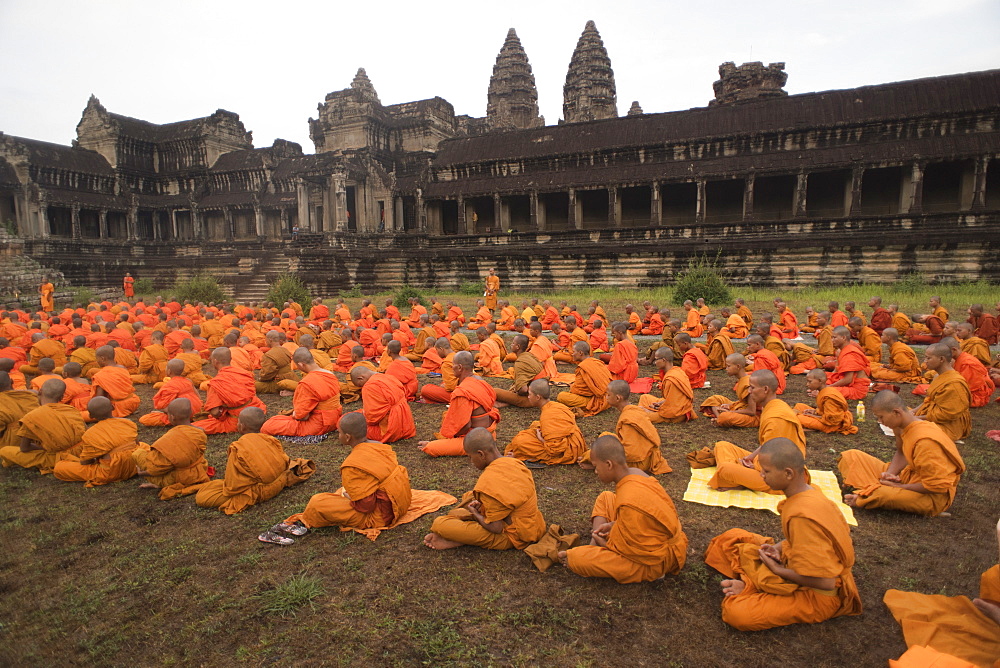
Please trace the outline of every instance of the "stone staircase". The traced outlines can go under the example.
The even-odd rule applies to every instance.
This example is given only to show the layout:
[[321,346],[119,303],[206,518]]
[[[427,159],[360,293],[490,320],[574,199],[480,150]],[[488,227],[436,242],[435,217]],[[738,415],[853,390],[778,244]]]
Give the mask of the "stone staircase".
[[246,270],[242,266],[234,286],[234,298],[242,302],[256,303],[264,300],[272,284],[280,275],[290,272],[291,261],[283,252],[275,251],[260,259],[258,263],[248,264]]

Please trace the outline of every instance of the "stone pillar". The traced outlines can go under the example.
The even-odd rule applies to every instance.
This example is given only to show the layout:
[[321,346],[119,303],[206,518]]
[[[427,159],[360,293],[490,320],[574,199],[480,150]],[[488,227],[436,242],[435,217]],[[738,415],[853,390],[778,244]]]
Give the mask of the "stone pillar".
[[99,237],[102,239],[106,239],[108,236],[107,213],[108,213],[106,209],[99,209]]
[[80,211],[80,204],[77,202],[73,202],[71,209],[71,234],[72,238],[77,240],[81,238]]
[[704,223],[706,218],[707,202],[707,183],[704,179],[700,179],[696,182],[697,184],[696,213],[695,222],[699,224]]
[[493,200],[494,225],[497,229],[491,230],[494,233],[500,232],[501,233],[506,232],[507,227],[504,222],[503,217],[503,208],[501,205],[501,198],[499,194],[493,193]]
[[750,173],[745,179],[745,184],[743,198],[743,220],[748,221],[753,219],[754,215],[753,211],[754,207],[754,193],[755,173]]
[[539,231],[543,228],[539,216],[539,204],[538,192],[534,190],[529,192],[529,229],[532,231]]
[[570,188],[568,192],[569,199],[568,212],[568,228],[572,230],[575,229],[581,229],[581,218],[576,197],[576,189]]
[[807,216],[807,198],[808,174],[804,171],[798,173],[793,203],[793,216],[797,218],[802,218]]
[[129,209],[126,220],[127,232],[127,238],[130,240],[136,240],[138,237],[138,206],[133,202]]
[[297,223],[300,233],[304,233],[310,231],[310,211],[308,191],[305,182],[301,177],[296,180],[297,208]]
[[457,218],[456,233],[461,235],[469,233],[467,228],[468,222],[466,212],[466,206],[464,198],[462,195],[457,195]]
[[203,236],[202,220],[198,208],[192,200],[190,211],[191,215],[192,230],[193,238],[196,240],[201,240]]
[[264,217],[261,209],[259,205],[255,205],[254,210],[256,233],[259,238],[265,236],[264,227]]
[[860,211],[861,207],[862,187],[864,171],[863,167],[858,166],[853,168],[850,182],[849,184],[847,212],[847,216],[856,216]]
[[178,228],[177,217],[177,209],[171,209],[170,212],[172,235],[171,241],[175,241],[178,240],[180,236]]
[[612,227],[621,227],[622,223],[621,216],[621,204],[618,189],[615,185],[608,188],[608,224]]
[[46,238],[50,236],[50,227],[47,209],[47,202],[44,198],[40,198],[39,205],[39,236],[42,238]]
[[289,227],[289,213],[287,207],[280,207],[280,228],[278,236],[280,239],[285,234],[290,232]]
[[160,234],[159,230],[160,226],[160,212],[157,210],[152,210],[151,215],[152,235],[154,241],[160,240]]
[[971,209],[974,211],[985,209],[986,205],[986,191],[988,167],[990,162],[990,156],[983,156],[975,159],[974,184],[974,188]]
[[660,184],[658,181],[654,181],[651,185],[651,200],[650,223],[653,226],[660,226],[662,223],[662,204]]
[[426,204],[423,198],[422,191],[419,187],[416,191],[417,226],[417,231],[421,233],[427,233],[427,221]]
[[333,215],[330,217],[332,229],[339,232],[348,230],[346,194],[346,177],[342,174],[335,174],[330,179],[333,195],[332,201],[333,205]]
[[909,179],[909,195],[908,200],[905,204],[905,209],[901,208],[903,212],[911,214],[918,214],[922,213],[922,197],[924,170],[926,165],[922,162],[914,162],[911,166],[911,173]]
[[228,207],[223,209],[225,230],[226,234],[226,241],[232,242],[235,237],[234,220],[231,211]]

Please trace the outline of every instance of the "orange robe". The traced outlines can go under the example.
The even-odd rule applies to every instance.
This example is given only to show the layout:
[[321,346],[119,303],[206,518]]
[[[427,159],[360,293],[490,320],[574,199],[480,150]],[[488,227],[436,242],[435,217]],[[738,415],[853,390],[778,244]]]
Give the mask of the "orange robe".
[[828,323],[831,329],[842,326],[847,328],[849,319],[846,314],[839,310],[833,312],[830,312]]
[[469,329],[473,330],[483,326],[492,321],[492,314],[489,308],[485,306],[479,308],[475,316],[469,321],[468,328]]
[[958,356],[953,359],[953,368],[963,376],[968,384],[971,398],[970,407],[982,407],[988,404],[996,386],[987,372],[987,367],[973,356],[965,352],[961,352]]
[[780,315],[779,327],[781,331],[781,339],[793,339],[799,337],[799,325],[796,317],[791,310],[787,309]]
[[173,427],[152,444],[140,443],[131,455],[136,467],[148,473],[143,480],[160,487],[159,499],[166,500],[194,493],[205,483],[209,482],[208,464],[204,456],[206,448],[207,436],[203,430],[189,425],[179,425]]
[[291,415],[279,415],[269,418],[260,429],[262,434],[297,437],[325,435],[336,430],[342,413],[340,401],[340,382],[333,372],[318,368],[306,374],[296,387],[292,400],[293,406]]
[[537,461],[551,465],[576,463],[587,449],[587,444],[577,424],[572,410],[565,405],[556,401],[547,401],[541,408],[539,420],[534,421],[525,429],[515,434],[506,450],[506,455],[525,461]]
[[813,313],[807,316],[807,323],[799,329],[803,332],[811,333],[815,332],[818,327],[817,315],[814,311]]
[[447,411],[442,417],[441,427],[432,440],[420,448],[424,453],[433,456],[464,456],[464,436],[472,426],[482,426],[494,433],[501,416],[499,410],[494,407],[497,397],[494,388],[477,376],[471,376],[466,378],[454,388]]
[[939,425],[952,440],[962,440],[971,434],[971,418],[970,414],[971,394],[968,384],[958,371],[952,369],[942,374],[937,375],[930,384],[923,402],[914,410],[914,414]]
[[924,515],[934,516],[946,511],[953,503],[960,478],[966,467],[953,440],[935,423],[921,420],[913,422],[901,431],[902,453],[908,464],[897,474],[904,484],[920,483],[930,492],[925,494],[882,484],[880,476],[890,465],[860,450],[844,450],[838,463],[845,485],[857,489],[859,507],[887,508]]
[[641,335],[661,335],[663,331],[665,324],[662,316],[658,312],[650,316],[649,323],[647,327],[641,329]]
[[164,383],[154,396],[152,401],[155,411],[139,417],[139,423],[145,426],[169,426],[169,420],[166,412],[167,408],[172,401],[179,398],[187,398],[191,403],[191,415],[193,416],[202,411],[203,403],[192,382],[184,376],[171,377]]
[[[740,460],[751,452],[729,442],[721,441],[715,444],[714,455],[718,469],[708,484],[715,489],[744,487],[756,491],[775,494],[779,493],[768,487],[761,478],[759,457],[754,459],[754,467],[745,467]],[[802,453],[806,455],[806,435],[793,409],[781,399],[773,399],[761,409],[758,442],[761,446],[772,438],[787,438],[797,445]]]
[[21,452],[17,444],[0,448],[0,461],[4,467],[19,466],[26,468],[38,468],[41,473],[50,473],[57,462],[76,459],[81,448],[79,444],[86,428],[81,413],[71,406],[59,403],[42,405],[27,412],[19,420],[16,435],[18,442],[21,437],[27,437],[43,449],[26,452]]
[[723,395],[713,395],[705,399],[700,407],[702,413],[711,417],[713,413],[708,407],[728,405],[728,409],[720,413],[716,420],[716,426],[727,428],[746,428],[759,426],[759,415],[751,415],[735,412],[735,411],[747,409],[748,405],[749,385],[749,375],[744,375],[738,379],[733,388],[736,397],[735,401]]
[[217,418],[210,415],[204,419],[193,423],[194,426],[204,429],[207,434],[231,433],[236,431],[239,413],[245,407],[256,407],[266,412],[266,405],[256,396],[253,375],[244,369],[233,366],[227,366],[221,368],[213,379],[209,383],[204,408],[207,412],[217,408],[222,410]]
[[[648,413],[641,406],[627,405],[622,409],[616,425],[615,435],[623,445],[628,466],[642,470],[649,474],[663,474],[670,473],[672,469],[661,453],[661,439],[658,431],[651,421]],[[584,459],[589,460],[589,451]]]
[[680,367],[687,375],[692,388],[696,389],[704,387],[708,365],[708,359],[704,352],[694,346],[683,354]]
[[363,407],[362,412],[368,423],[368,438],[381,442],[390,443],[415,436],[416,428],[406,397],[406,390],[397,378],[383,374],[375,374],[368,379],[361,389]]
[[708,359],[708,369],[713,370],[720,370],[725,369],[727,356],[735,352],[730,336],[725,331],[719,331],[707,345],[706,355]]
[[[451,399],[451,394],[457,385],[458,379],[454,372],[453,367],[455,353],[451,352],[441,361],[437,372],[441,373],[442,381],[442,385],[426,384],[420,388],[420,396],[425,402],[441,403],[448,404]],[[438,357],[440,353],[435,353]]]
[[[129,416],[139,407],[140,399],[136,394],[131,378],[126,369],[116,366],[106,366],[99,369],[91,380],[92,397],[96,397],[98,388],[102,389],[111,401],[113,407],[112,416],[117,418]],[[89,416],[85,414],[84,418],[88,420]]]
[[615,342],[610,360],[608,363],[608,368],[613,379],[623,380],[629,383],[634,382],[638,376],[638,350],[636,345],[631,339],[624,339],[621,341]]
[[864,326],[858,331],[858,343],[866,355],[872,363],[880,363],[882,358],[882,345],[880,335],[870,327]]
[[609,366],[592,357],[588,357],[581,361],[577,368],[573,382],[568,391],[559,393],[557,401],[572,408],[578,408],[582,410],[584,416],[592,416],[598,414],[606,408],[607,387],[612,380]]
[[828,385],[837,382],[851,372],[856,371],[853,382],[849,385],[835,388],[844,395],[846,399],[863,399],[868,393],[870,385],[870,361],[861,349],[855,343],[849,343],[840,350],[837,360],[836,370],[828,373]]
[[491,533],[477,523],[469,511],[461,507],[452,510],[447,515],[436,518],[429,530],[445,539],[489,549],[501,550],[514,548],[521,549],[540,540],[547,530],[547,526],[538,508],[536,491],[531,471],[519,460],[509,457],[499,457],[488,464],[481,474],[474,489],[463,496],[462,505],[474,498],[481,504],[481,512],[486,523],[504,521],[503,531],[498,534]]
[[198,352],[191,352],[189,353],[179,353],[175,358],[184,362],[184,368],[182,375],[190,380],[195,387],[200,387],[200,385],[211,379],[203,371],[204,360]]
[[991,351],[988,342],[978,336],[974,336],[959,342],[962,351],[974,357],[985,366],[990,366],[992,362]]
[[25,390],[9,390],[0,393],[0,447],[18,446],[20,440],[18,436],[19,421],[25,414],[39,407],[38,396],[33,392]]
[[[853,425],[853,418],[846,399],[834,388],[826,387],[821,389],[816,398],[816,408],[800,403],[794,404],[794,409],[798,414],[799,421],[805,429],[810,429],[827,433],[838,433],[846,435],[858,433],[858,428]],[[807,410],[814,410],[819,413],[819,416],[803,414]]]
[[[639,406],[646,410],[655,411],[648,416],[653,423],[670,423],[685,422],[696,418],[697,414],[693,410],[693,391],[688,377],[684,370],[678,367],[672,367],[664,376],[661,382],[661,388],[662,400],[651,394],[642,394],[639,399]],[[652,408],[657,402],[661,402],[658,409]]]
[[777,394],[783,394],[787,384],[786,374],[783,366],[780,360],[772,351],[763,348],[753,354],[753,362],[752,367],[753,371],[762,370],[768,370],[773,372],[777,379],[778,385]]
[[683,531],[672,500],[655,478],[645,475],[629,474],[616,483],[616,492],[603,491],[596,500],[591,516],[606,518],[614,523],[605,546],[584,545],[567,550],[567,564],[570,570],[584,577],[611,577],[621,584],[653,581],[665,575],[679,572],[685,564],[688,540]]
[[228,515],[237,513],[251,506],[274,497],[285,488],[304,481],[315,471],[315,465],[309,460],[291,460],[284,452],[279,440],[273,436],[256,433],[243,434],[229,446],[224,480],[212,480],[200,487],[195,498],[198,507],[217,508]]
[[726,320],[725,327],[730,333],[731,338],[741,339],[747,337],[749,333],[749,328],[747,324],[741,316],[737,314],[732,314]]
[[66,361],[66,347],[61,343],[53,339],[44,338],[30,346],[28,357],[28,363],[20,367],[21,373],[34,375],[39,373],[37,366],[40,360],[47,357],[53,360],[57,369],[63,366]]
[[97,459],[94,463],[84,464],[79,461],[65,460],[55,464],[53,474],[58,479],[70,482],[85,482],[86,488],[126,480],[136,475],[136,468],[131,456],[132,451],[137,447],[137,428],[135,423],[127,419],[115,417],[99,421],[86,430],[81,440],[82,446],[78,456],[82,460]]
[[693,308],[688,310],[685,323],[681,329],[682,332],[686,332],[693,338],[698,338],[703,334],[704,329],[701,323],[701,317],[699,313],[696,309]]
[[890,345],[889,354],[889,361],[888,365],[876,364],[871,364],[871,377],[876,380],[907,383],[922,383],[923,379],[920,372],[920,366],[915,353],[911,347],[899,340]]
[[160,344],[152,344],[145,347],[140,355],[137,372],[132,378],[133,383],[153,384],[164,380],[166,367],[169,357],[166,348]]
[[503,369],[503,360],[505,356],[500,349],[496,341],[491,337],[481,342],[479,352],[476,358],[475,365],[476,370],[484,376],[505,377],[510,377]]
[[388,375],[396,377],[403,385],[406,392],[407,401],[414,401],[416,398],[419,384],[417,378],[416,371],[411,361],[404,357],[400,357],[391,361],[384,372]]
[[541,334],[532,340],[529,350],[532,354],[542,362],[545,375],[550,378],[554,378],[558,373],[556,364],[553,358],[553,350],[551,341],[545,336]]
[[816,623],[840,616],[862,614],[862,604],[852,573],[855,555],[848,525],[837,506],[817,489],[811,488],[785,499],[779,506],[784,540],[781,561],[785,566],[803,576],[835,579],[836,585],[833,595],[808,587],[802,587],[778,577],[759,559],[759,546],[773,540],[739,529],[733,529],[713,539],[705,553],[705,563],[729,577],[742,579],[746,586],[740,594],[722,598],[722,620],[740,631],[761,630],[798,623]]

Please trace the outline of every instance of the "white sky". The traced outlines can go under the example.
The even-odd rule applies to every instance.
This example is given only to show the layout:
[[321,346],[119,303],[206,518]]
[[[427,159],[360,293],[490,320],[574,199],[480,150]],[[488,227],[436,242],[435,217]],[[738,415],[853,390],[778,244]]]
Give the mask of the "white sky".
[[623,115],[636,98],[648,114],[707,105],[720,62],[785,61],[789,79],[786,88],[791,94],[857,86],[1000,67],[1000,3],[995,0],[807,0],[776,2],[616,0],[462,2],[362,1],[60,0],[0,0],[0,132],[68,145],[91,92],[111,111],[161,124],[208,115],[220,107],[238,113],[259,147],[269,146],[276,136],[298,142],[311,154],[307,120],[328,92],[347,88],[358,67],[365,67],[384,105],[440,96],[453,103],[457,114],[485,115],[487,86],[495,59],[510,26],[516,29],[535,73],[541,111],[550,125],[561,117],[562,88],[571,54],[588,18],[595,21],[609,53],[617,82],[619,113]]

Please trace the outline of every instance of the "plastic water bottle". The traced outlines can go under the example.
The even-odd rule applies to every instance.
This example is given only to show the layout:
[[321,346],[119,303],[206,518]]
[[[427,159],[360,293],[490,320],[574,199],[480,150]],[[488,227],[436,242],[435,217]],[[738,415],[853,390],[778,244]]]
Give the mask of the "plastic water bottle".
[[866,415],[866,409],[863,401],[859,401],[857,405],[856,411],[857,423],[864,423]]

